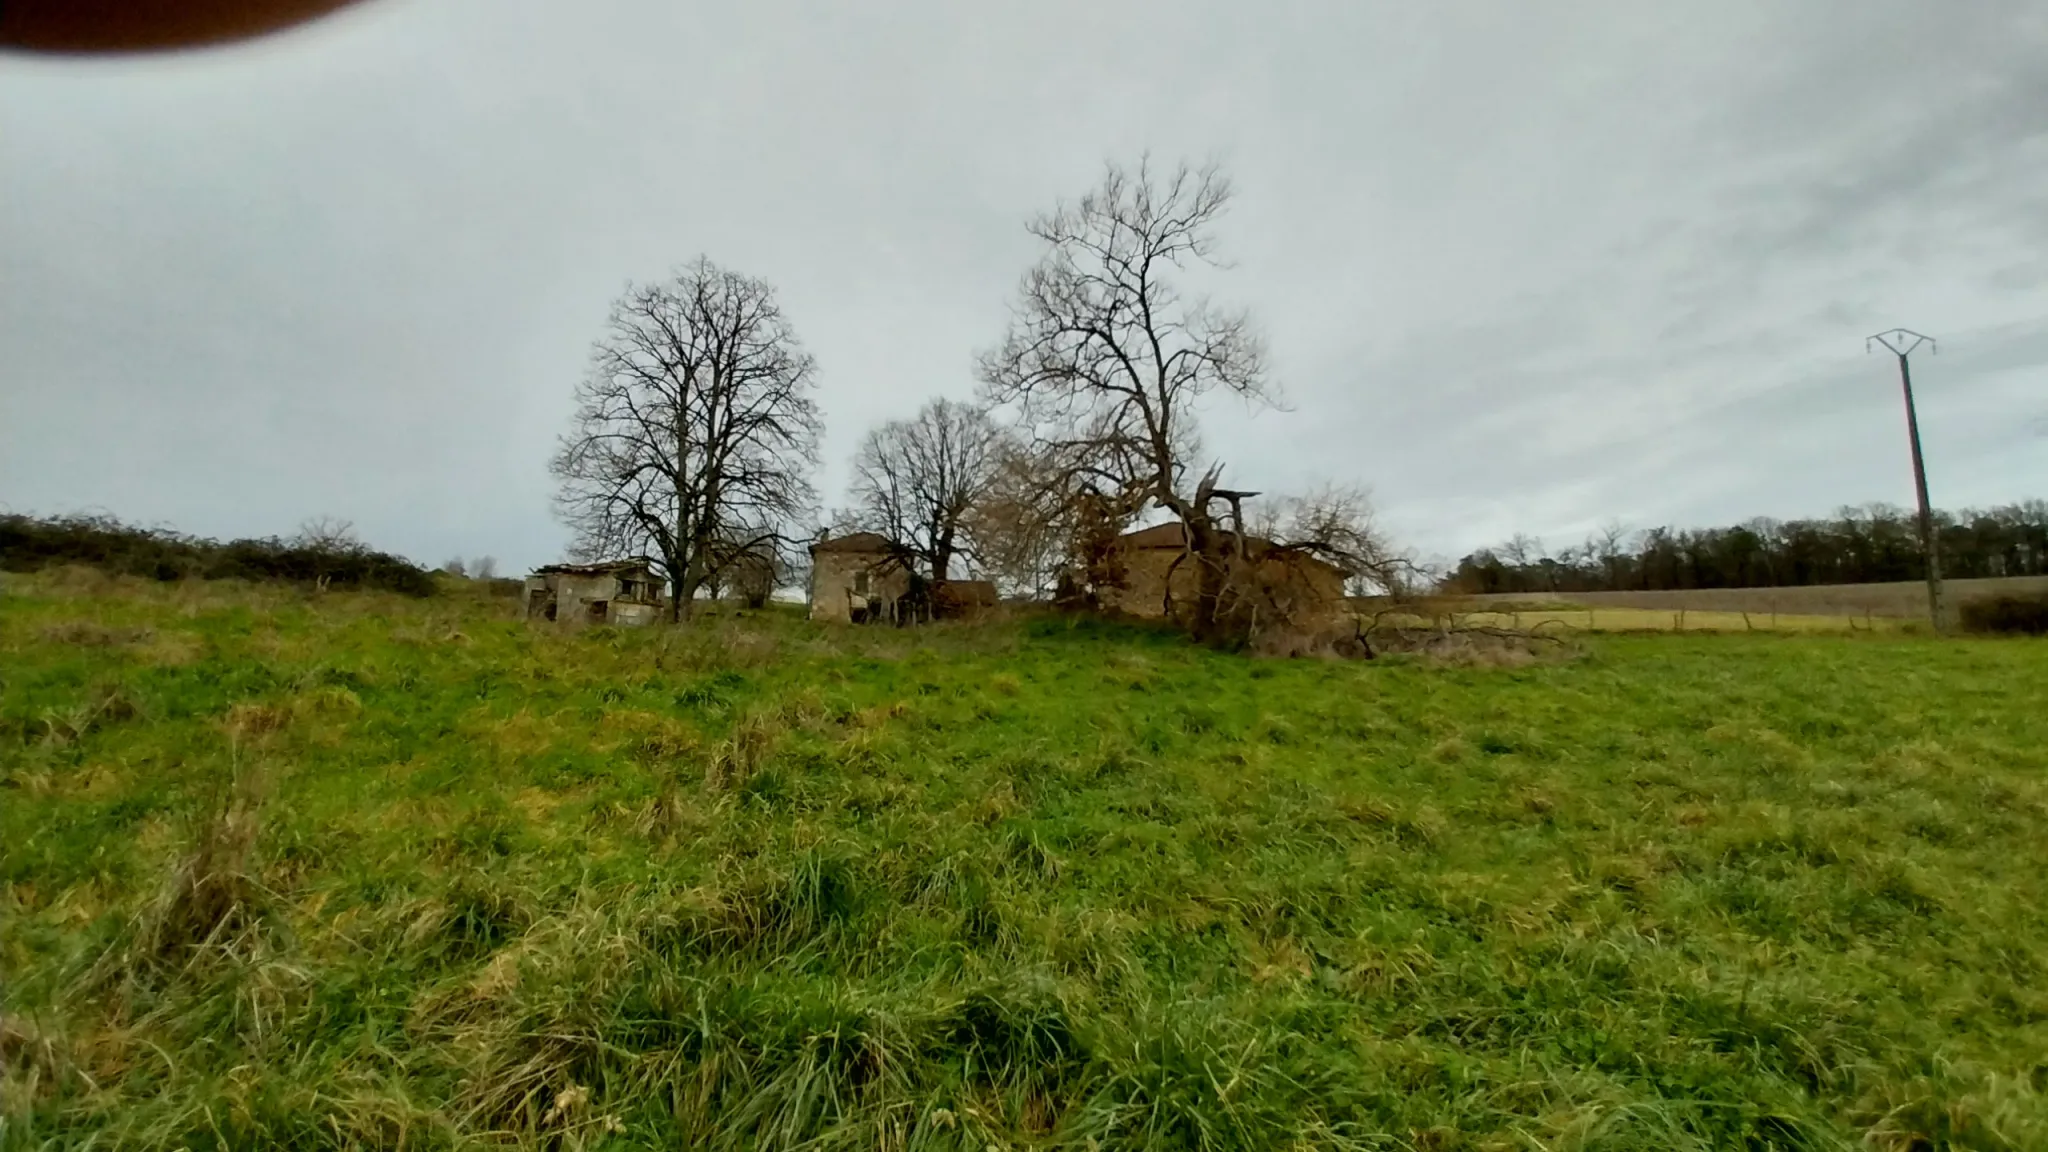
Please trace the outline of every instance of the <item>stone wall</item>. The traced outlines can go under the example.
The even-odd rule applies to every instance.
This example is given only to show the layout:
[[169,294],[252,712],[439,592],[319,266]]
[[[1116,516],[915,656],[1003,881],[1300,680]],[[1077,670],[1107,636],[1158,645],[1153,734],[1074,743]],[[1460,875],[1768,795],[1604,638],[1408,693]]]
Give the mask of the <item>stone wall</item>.
[[[1199,593],[1198,560],[1171,548],[1141,548],[1128,550],[1123,557],[1124,588],[1104,591],[1099,597],[1105,609],[1145,618],[1163,617],[1169,580],[1175,613],[1188,611]],[[1288,561],[1273,559],[1254,561],[1258,578],[1270,590],[1281,592],[1286,600],[1301,604],[1324,603],[1334,612],[1344,606],[1344,576],[1333,568],[1314,560],[1299,558]]]
[[1280,610],[1281,614],[1305,622],[1310,617],[1334,616],[1349,610],[1343,574],[1327,564],[1296,554],[1288,554],[1283,557],[1268,556],[1256,562],[1257,603]]
[[565,573],[554,576],[558,623],[577,624],[610,623],[609,603],[618,593],[618,580],[612,575],[574,575]]
[[539,575],[529,575],[524,582],[521,603],[526,618],[530,620],[545,620],[546,604],[552,595],[547,577]]
[[1165,595],[1170,572],[1172,598],[1177,610],[1183,610],[1194,602],[1198,589],[1196,559],[1176,549],[1152,548],[1127,550],[1123,556],[1123,588],[1102,590],[1098,597],[1104,609],[1147,618],[1159,618],[1165,614]]

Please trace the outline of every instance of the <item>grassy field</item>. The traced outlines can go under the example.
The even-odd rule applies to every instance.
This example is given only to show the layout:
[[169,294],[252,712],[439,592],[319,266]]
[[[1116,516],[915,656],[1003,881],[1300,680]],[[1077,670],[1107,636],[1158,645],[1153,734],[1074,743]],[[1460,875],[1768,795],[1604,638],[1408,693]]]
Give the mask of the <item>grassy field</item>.
[[[1912,582],[1769,588],[1708,589],[1477,596],[1465,598],[1475,603],[1546,600],[1594,609],[1602,618],[1611,610],[1630,610],[1671,619],[1678,611],[1739,617],[1746,613],[1758,628],[1767,616],[1806,621],[1802,627],[1844,627],[1843,617],[1921,619],[1927,616],[1927,591],[1924,582]],[[2017,578],[1946,580],[1944,592],[1951,606],[1980,597],[2048,591],[2048,577]]]
[[1773,632],[1796,633],[1917,632],[1925,627],[1920,621],[1879,616],[1866,618],[1842,614],[1784,615],[1769,612],[1715,611],[1578,606],[1567,602],[1546,602],[1525,597],[1499,600],[1479,597],[1441,603],[1442,614],[1433,616],[1397,611],[1366,612],[1384,623],[1415,627],[1440,619],[1464,626],[1531,631],[1560,630],[1564,632]]
[[552,635],[509,620],[504,601],[309,594],[225,584],[142,586],[71,572],[0,580],[0,1147],[725,1148],[2048,1149],[2048,643],[1885,635],[1596,635],[1566,659],[1515,668],[1256,660],[1205,652],[1165,634],[1056,618],[902,631],[820,629],[783,612],[668,630]]

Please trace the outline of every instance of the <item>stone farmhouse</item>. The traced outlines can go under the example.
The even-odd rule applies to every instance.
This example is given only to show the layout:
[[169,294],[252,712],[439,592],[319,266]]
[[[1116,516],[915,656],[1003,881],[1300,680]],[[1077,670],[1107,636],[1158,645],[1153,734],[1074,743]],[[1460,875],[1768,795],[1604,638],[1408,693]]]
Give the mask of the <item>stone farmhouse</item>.
[[654,573],[652,560],[638,558],[587,564],[557,564],[536,569],[524,582],[525,617],[564,626],[590,624],[643,625],[659,620],[666,606],[665,581]]

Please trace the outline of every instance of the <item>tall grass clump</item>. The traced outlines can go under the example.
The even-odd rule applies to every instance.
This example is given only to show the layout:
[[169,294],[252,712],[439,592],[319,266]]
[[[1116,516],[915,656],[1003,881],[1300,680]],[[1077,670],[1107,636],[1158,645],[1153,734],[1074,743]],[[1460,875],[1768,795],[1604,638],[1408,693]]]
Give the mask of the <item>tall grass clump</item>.
[[161,895],[144,913],[137,927],[135,962],[181,964],[204,952],[234,953],[246,950],[247,940],[260,929],[267,896],[256,874],[254,855],[261,824],[264,777],[256,770],[241,770],[213,796],[193,821],[189,847],[171,868]]

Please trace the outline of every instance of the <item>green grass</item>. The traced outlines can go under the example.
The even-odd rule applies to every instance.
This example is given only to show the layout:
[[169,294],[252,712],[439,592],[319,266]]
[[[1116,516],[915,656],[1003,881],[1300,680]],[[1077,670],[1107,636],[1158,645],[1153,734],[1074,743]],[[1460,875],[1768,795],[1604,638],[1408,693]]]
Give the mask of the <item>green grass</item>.
[[1596,636],[1575,659],[1514,668],[1253,660],[1195,649],[1167,634],[1056,619],[904,631],[821,629],[782,613],[688,628],[556,635],[509,620],[504,602],[299,593],[231,585],[146,586],[61,573],[3,580],[0,641],[0,1147],[540,1147],[1702,1149],[2048,1148],[2048,643],[1879,636]]

